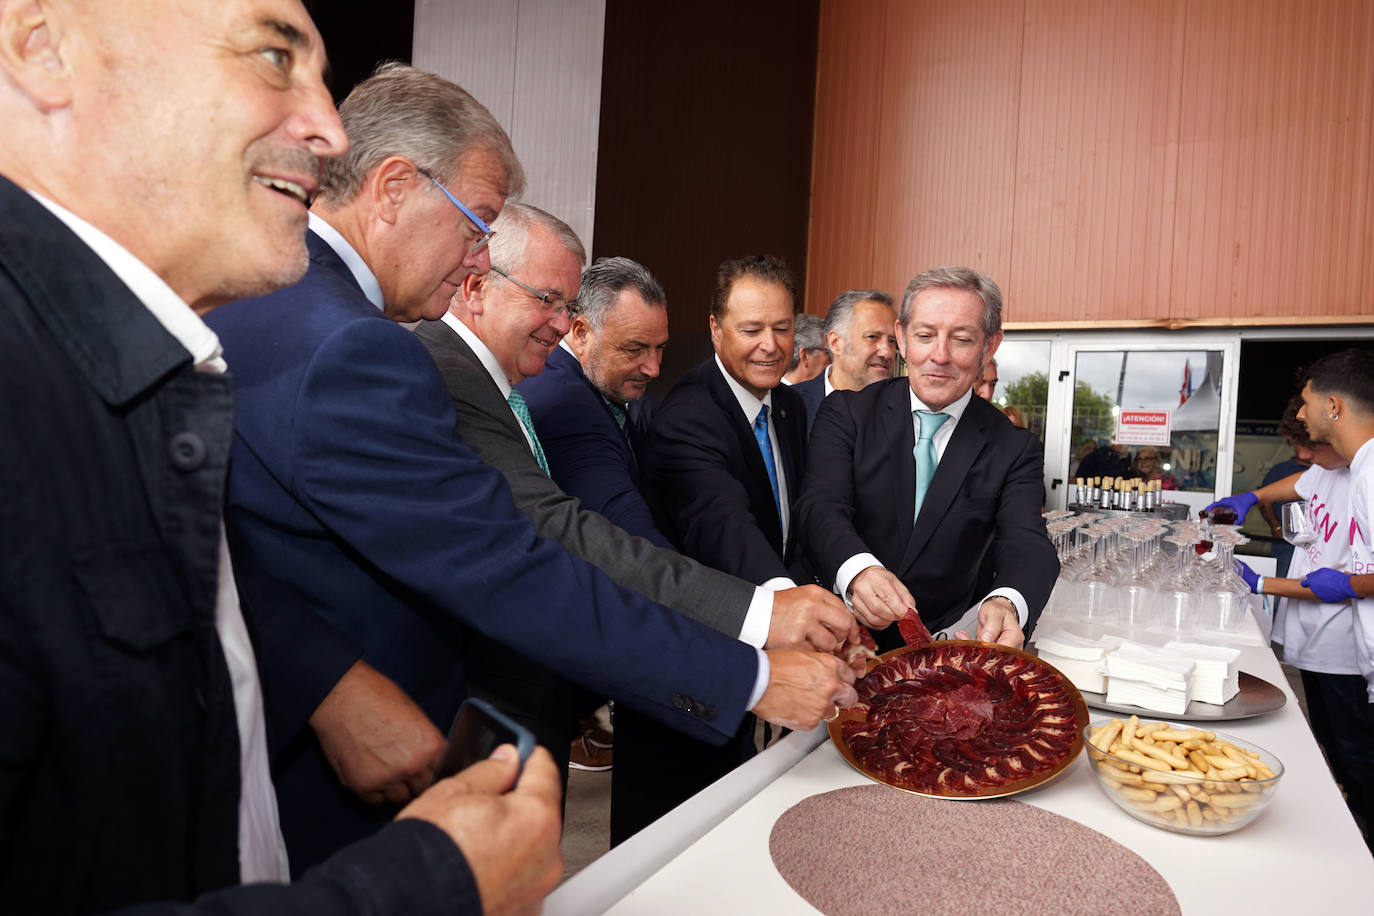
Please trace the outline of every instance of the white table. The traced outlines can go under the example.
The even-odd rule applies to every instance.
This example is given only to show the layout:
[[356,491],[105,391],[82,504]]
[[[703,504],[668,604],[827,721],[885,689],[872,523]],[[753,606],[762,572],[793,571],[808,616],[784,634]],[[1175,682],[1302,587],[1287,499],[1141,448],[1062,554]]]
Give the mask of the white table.
[[[1256,822],[1232,835],[1205,838],[1173,834],[1133,820],[1103,796],[1084,754],[1057,780],[1016,798],[1089,826],[1139,854],[1169,882],[1185,914],[1292,914],[1314,911],[1335,914],[1374,912],[1374,861],[1349,814],[1273,654],[1268,648],[1243,648],[1241,669],[1279,686],[1289,698],[1282,710],[1258,718],[1218,723],[1220,729],[1276,753],[1287,771],[1272,803]],[[728,913],[813,914],[817,912],[788,886],[772,864],[767,842],[775,820],[791,806],[814,794],[870,782],[842,761],[823,729],[793,734],[581,871],[546,900],[546,914],[671,914]],[[1089,709],[1093,721],[1114,715]]]

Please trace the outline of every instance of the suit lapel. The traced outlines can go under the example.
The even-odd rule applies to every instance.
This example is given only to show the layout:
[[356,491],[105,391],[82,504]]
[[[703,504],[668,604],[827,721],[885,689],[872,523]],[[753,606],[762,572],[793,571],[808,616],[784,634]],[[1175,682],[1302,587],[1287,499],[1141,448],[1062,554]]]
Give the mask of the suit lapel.
[[[749,493],[752,513],[781,558],[785,550],[777,508],[773,501],[772,487],[752,426],[745,420],[738,401],[722,376],[713,359],[706,364],[709,391],[717,406],[726,415],[729,426],[735,435],[750,479],[745,482]],[[768,511],[763,511],[765,498]]]
[[879,457],[879,468],[895,457],[896,476],[894,489],[893,520],[894,529],[899,533],[904,552],[910,546],[913,530],[913,513],[915,497],[915,468],[913,451],[915,438],[910,406],[909,384],[904,381],[898,384],[891,384],[881,404],[878,428],[891,431],[884,440]]
[[[494,399],[491,411],[501,422],[523,438],[525,435],[513,411],[509,409],[503,410],[496,409],[496,402],[506,403],[507,399],[502,396],[500,388],[495,383],[477,355],[458,333],[442,321],[434,321],[428,327],[430,338],[441,348],[470,364],[473,373],[481,379],[477,382]],[[469,397],[463,399],[477,405],[477,399]]]
[[[939,462],[922,506],[902,561],[902,573],[909,569],[934,533],[950,508],[972,465],[987,443],[986,430],[971,402],[966,408]],[[914,455],[908,459],[912,481],[911,497],[907,507],[914,507]],[[908,434],[914,449],[914,425],[908,420]]]

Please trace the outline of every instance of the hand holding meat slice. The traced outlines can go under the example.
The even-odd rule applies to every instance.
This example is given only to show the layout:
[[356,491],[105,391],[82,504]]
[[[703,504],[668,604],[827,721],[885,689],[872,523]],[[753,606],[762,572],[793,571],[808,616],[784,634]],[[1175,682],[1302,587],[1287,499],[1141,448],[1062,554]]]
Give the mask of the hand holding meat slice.
[[909,646],[919,647],[929,645],[933,640],[932,634],[921,619],[915,608],[911,606],[898,622],[899,631],[905,643]]
[[871,660],[875,662],[879,660],[876,642],[871,632],[864,626],[856,625],[856,641],[847,644],[838,649],[836,654],[843,660],[855,671],[856,677],[862,677],[867,671]]
[[793,650],[769,650],[767,654],[770,666],[769,684],[763,696],[751,711],[776,725],[797,730],[811,730],[823,719],[832,717],[838,709],[854,705],[858,699],[853,684],[855,680],[854,671],[835,655]]
[[808,585],[774,592],[772,616],[764,648],[771,649],[787,648],[831,652],[857,639],[858,626],[844,603],[833,593],[815,585]]
[[884,567],[875,565],[865,568],[852,579],[849,588],[851,603],[860,622],[874,629],[882,629],[903,617],[907,610],[916,604],[909,591],[899,578]]

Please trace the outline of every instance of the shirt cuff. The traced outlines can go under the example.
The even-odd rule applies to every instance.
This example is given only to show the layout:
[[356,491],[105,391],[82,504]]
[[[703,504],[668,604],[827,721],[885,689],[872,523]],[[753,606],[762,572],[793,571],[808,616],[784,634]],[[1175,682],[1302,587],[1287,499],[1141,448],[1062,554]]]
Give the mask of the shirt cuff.
[[[754,594],[739,632],[738,639],[756,648],[761,648],[765,646],[770,628],[774,602],[774,590],[769,587],[772,582],[785,582],[789,580],[778,578],[754,589]],[[790,584],[781,587],[791,588]]]
[[770,664],[766,653],[761,649],[756,648],[758,659],[758,665],[755,685],[749,699],[747,709],[751,711],[761,700],[768,687],[771,674]]
[[834,588],[838,595],[852,608],[852,603],[849,593],[850,586],[854,578],[865,569],[871,566],[883,566],[872,553],[862,553],[854,556],[845,561],[838,569]]
[[1024,630],[1029,616],[1028,608],[1025,598],[1018,590],[1008,587],[999,587],[988,594],[979,605],[994,597],[1004,597],[1011,601],[1017,610],[1019,624]]
[[791,579],[787,577],[775,577],[764,582],[759,588],[765,589],[773,592],[797,587],[796,583]]

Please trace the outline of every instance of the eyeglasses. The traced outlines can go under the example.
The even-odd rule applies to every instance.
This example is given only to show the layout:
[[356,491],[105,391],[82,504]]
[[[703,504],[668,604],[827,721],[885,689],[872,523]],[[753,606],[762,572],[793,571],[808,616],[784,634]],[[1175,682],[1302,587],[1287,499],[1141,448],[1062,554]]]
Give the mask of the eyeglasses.
[[417,169],[419,173],[430,179],[448,199],[457,207],[479,232],[479,237],[470,248],[470,253],[475,254],[487,245],[495,234],[494,230],[471,210],[460,201],[441,183],[425,169]]
[[555,292],[543,292],[513,277],[506,271],[495,265],[491,265],[490,271],[495,273],[518,286],[540,302],[543,311],[552,311],[552,317],[560,317],[565,311],[574,318],[580,310],[576,300],[566,300]]

